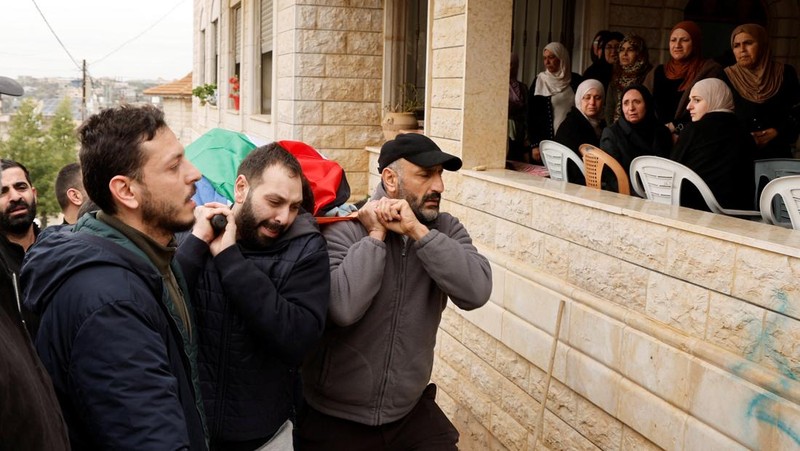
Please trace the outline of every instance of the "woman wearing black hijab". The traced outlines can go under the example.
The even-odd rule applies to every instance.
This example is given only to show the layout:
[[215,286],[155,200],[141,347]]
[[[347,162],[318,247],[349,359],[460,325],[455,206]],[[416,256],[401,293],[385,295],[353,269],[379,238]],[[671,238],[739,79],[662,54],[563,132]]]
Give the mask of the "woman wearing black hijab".
[[606,152],[613,157],[628,171],[632,160],[637,157],[645,155],[668,157],[672,146],[671,134],[667,127],[656,118],[654,101],[651,93],[643,85],[632,85],[624,89],[621,99],[621,106],[622,114],[617,122],[603,131],[600,142],[600,147]]

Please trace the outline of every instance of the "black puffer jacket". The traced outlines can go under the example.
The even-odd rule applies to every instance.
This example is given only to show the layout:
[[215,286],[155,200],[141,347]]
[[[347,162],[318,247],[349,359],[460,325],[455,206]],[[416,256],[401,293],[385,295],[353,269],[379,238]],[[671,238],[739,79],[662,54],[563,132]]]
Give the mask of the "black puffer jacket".
[[[161,275],[145,253],[117,229],[98,219],[92,213],[81,218],[75,227],[76,232],[65,231],[52,233],[32,246],[27,253],[21,276],[26,307],[43,318],[35,345],[44,366],[50,374],[67,424],[72,448],[81,450],[100,449],[129,450],[207,450],[201,407],[195,394],[194,341],[188,339]],[[187,292],[180,270],[173,259],[171,266],[182,291]]]
[[271,436],[285,420],[294,417],[295,403],[300,400],[298,368],[308,350],[315,344],[323,332],[328,308],[330,287],[329,262],[326,243],[309,213],[300,214],[288,231],[266,250],[248,250],[239,245],[230,247],[212,258],[205,242],[191,235],[180,245],[177,256],[189,282],[196,310],[200,349],[199,357],[201,385],[211,438],[215,441],[248,441]]

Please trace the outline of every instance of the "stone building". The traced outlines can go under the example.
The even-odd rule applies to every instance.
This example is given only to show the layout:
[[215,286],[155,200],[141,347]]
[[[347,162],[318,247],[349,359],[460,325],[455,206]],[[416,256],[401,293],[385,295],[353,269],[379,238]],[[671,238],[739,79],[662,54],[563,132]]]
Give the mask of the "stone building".
[[[440,387],[439,401],[461,432],[461,449],[531,449],[537,429],[543,433],[538,446],[549,449],[800,449],[800,257],[800,233],[778,227],[674,207],[504,170],[509,51],[521,53],[527,83],[539,69],[541,48],[555,36],[573,49],[574,68],[586,67],[589,42],[598,28],[638,32],[648,40],[654,60],[663,59],[670,26],[687,17],[700,21],[708,35],[722,35],[744,17],[761,20],[772,34],[774,55],[797,66],[800,61],[800,6],[797,1],[725,2],[609,0],[529,1],[495,0],[195,0],[195,50],[193,84],[218,83],[218,105],[192,105],[192,137],[214,126],[240,130],[266,140],[291,139],[306,141],[344,166],[356,197],[370,193],[379,179],[376,168],[383,106],[394,103],[403,85],[413,83],[424,102],[424,131],[445,150],[463,157],[464,170],[446,175],[443,208],[460,218],[493,265],[494,289],[490,304],[469,314],[448,308],[439,334],[433,379]],[[543,427],[536,429],[560,301],[565,302]],[[240,78],[240,110],[234,109],[228,79],[236,73]]]
[[164,111],[166,121],[176,135],[178,139],[183,145],[187,145],[193,141],[192,128],[192,72],[178,80],[143,90],[143,95],[158,98],[158,103]]

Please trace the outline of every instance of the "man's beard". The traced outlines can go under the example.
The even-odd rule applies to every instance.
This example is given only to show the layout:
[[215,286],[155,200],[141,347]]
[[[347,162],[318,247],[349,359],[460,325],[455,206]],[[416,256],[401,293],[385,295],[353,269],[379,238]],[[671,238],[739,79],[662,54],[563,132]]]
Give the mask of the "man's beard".
[[253,249],[263,249],[269,247],[276,239],[264,235],[259,232],[260,227],[263,226],[272,231],[277,231],[279,236],[286,232],[287,226],[270,220],[259,221],[255,216],[252,206],[252,193],[248,193],[247,197],[243,203],[240,211],[236,218],[236,224],[240,242],[246,247]]
[[[20,200],[11,202],[6,209],[0,216],[0,229],[8,233],[19,235],[26,233],[31,226],[36,216],[37,205],[35,199],[30,205],[23,199]],[[22,216],[13,216],[11,215],[14,210],[20,206],[27,207],[27,213]]]
[[438,218],[439,212],[438,205],[434,210],[433,208],[423,209],[425,202],[432,200],[441,201],[441,194],[436,192],[424,195],[421,200],[409,193],[408,194],[401,185],[398,192],[399,198],[406,200],[417,218],[420,222],[427,225],[433,223]]
[[[181,207],[170,203],[162,199],[155,200],[149,190],[145,189],[141,205],[142,221],[152,227],[172,233],[182,232],[190,229],[193,225],[195,221],[194,216],[189,220],[183,221],[179,220]],[[195,189],[187,200],[194,195]]]

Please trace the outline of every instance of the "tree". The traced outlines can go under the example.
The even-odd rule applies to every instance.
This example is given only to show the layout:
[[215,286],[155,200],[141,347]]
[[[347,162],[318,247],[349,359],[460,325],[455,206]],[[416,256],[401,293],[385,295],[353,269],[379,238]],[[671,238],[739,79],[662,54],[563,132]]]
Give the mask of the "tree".
[[32,184],[37,189],[38,197],[37,213],[43,226],[47,225],[48,219],[58,214],[60,210],[54,191],[55,178],[58,172],[65,164],[76,161],[77,138],[71,112],[71,101],[67,97],[58,105],[52,124],[46,134],[43,130],[42,116],[36,109],[37,103],[30,99],[23,100],[17,113],[11,118],[9,130],[9,139],[0,146],[0,154],[26,166],[29,170]]

